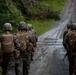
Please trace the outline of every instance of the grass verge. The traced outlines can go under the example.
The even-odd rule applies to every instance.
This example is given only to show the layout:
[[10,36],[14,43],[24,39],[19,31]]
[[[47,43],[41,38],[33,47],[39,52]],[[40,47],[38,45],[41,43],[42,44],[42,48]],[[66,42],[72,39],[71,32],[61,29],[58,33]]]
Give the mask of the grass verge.
[[36,30],[37,34],[38,35],[39,35],[44,32],[48,30],[54,22],[54,20],[52,19],[48,19],[50,20],[28,20],[27,23],[32,24],[34,29]]
[[58,11],[61,11],[62,10],[64,5],[66,1],[67,0],[43,0],[39,2],[43,5],[50,6]]

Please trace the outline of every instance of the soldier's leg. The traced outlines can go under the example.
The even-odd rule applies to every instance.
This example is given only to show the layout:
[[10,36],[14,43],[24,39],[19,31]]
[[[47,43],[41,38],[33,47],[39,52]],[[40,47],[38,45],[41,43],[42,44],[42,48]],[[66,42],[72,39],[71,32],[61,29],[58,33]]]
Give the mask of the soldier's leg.
[[7,63],[5,59],[6,58],[3,58],[3,61],[1,65],[2,67],[2,75],[5,75],[6,68],[7,66],[6,67]]
[[28,65],[26,60],[23,60],[23,75],[28,75]]
[[28,58],[28,54],[27,51],[23,51],[22,53],[21,51],[21,55],[23,62],[23,75],[28,75],[28,60],[27,62]]
[[31,53],[31,61],[33,61],[34,52],[32,50]]
[[15,72],[15,62],[14,53],[13,55],[11,54],[9,55],[7,55],[7,63],[6,74],[4,75],[16,75]]
[[31,58],[31,51],[26,52],[28,53],[27,58],[28,56],[27,62],[28,70],[30,68]]
[[74,72],[74,58],[70,56],[68,57],[69,61],[69,75],[72,75]]
[[16,75],[23,75],[23,62],[22,58],[17,58],[16,61],[15,69],[16,71]]
[[74,74],[76,75],[76,56],[74,59]]

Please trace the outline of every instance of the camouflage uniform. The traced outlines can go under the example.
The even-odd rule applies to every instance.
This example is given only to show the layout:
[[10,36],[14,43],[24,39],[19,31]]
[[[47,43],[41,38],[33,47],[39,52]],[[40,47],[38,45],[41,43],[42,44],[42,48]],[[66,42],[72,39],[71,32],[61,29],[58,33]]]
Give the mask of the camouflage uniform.
[[22,59],[20,55],[20,50],[19,52],[18,46],[16,46],[17,52],[16,49],[14,53],[15,55],[15,69],[16,75],[23,75],[23,63]]
[[33,46],[36,47],[37,37],[36,32],[33,28],[32,24],[27,24],[29,25],[29,29],[32,33],[32,34]]
[[[14,59],[14,38],[13,38],[13,35],[10,32],[12,30],[12,27],[10,23],[6,23],[4,24],[4,27],[3,27],[5,32],[5,34],[2,34],[1,38],[0,39],[1,40],[1,49],[3,54],[3,62],[2,62],[2,75],[17,75],[15,74],[15,59]],[[8,50],[7,49],[10,49],[10,48],[7,47],[7,49],[6,48],[4,48],[3,44],[4,45],[4,41],[6,40],[7,41],[7,40],[12,38],[12,42],[11,43],[13,43],[11,44],[11,50],[10,51]],[[9,41],[8,41],[8,44],[9,44]],[[4,37],[6,37],[5,39]],[[9,38],[7,39],[7,38]]]
[[66,43],[65,38],[66,34],[70,31],[73,26],[74,25],[67,24],[67,29],[68,30],[64,31],[63,36],[63,45],[65,48],[66,50]]
[[[28,35],[26,31],[26,27],[27,26],[26,23],[24,21],[22,21],[19,23],[19,26],[18,26],[18,32],[16,34],[22,35],[23,34],[23,36],[22,37],[24,37],[24,42],[25,42],[26,46],[25,48],[23,48],[23,50],[22,50],[19,48],[20,51],[20,56],[21,56],[23,63],[23,71],[22,71],[23,72],[23,75],[28,75],[28,57],[29,55],[28,55],[27,45],[29,40],[28,38]],[[18,36],[16,35],[16,36]],[[18,38],[19,39],[19,38]],[[20,41],[20,40],[19,41]]]
[[[64,47],[66,48],[68,57],[69,65],[69,75],[74,75],[72,74],[76,72],[76,70],[74,68],[75,64],[76,54],[74,50],[76,49],[75,46],[74,42],[72,46],[72,40],[69,39],[72,38],[75,40],[73,37],[73,35],[72,35],[75,31],[76,33],[75,29],[76,31],[75,27],[76,29],[76,27],[73,23],[71,26],[71,29],[68,31],[67,32],[65,36],[64,34],[64,40],[62,41],[65,41],[65,46]],[[73,51],[74,51],[74,52],[73,53]],[[76,74],[75,73],[75,75],[76,75]]]
[[21,56],[17,57],[19,58],[15,58],[15,63],[16,61],[15,66],[16,75],[23,75],[23,62]]
[[31,59],[33,62],[33,58],[35,50],[37,39],[36,33],[34,29],[33,31],[33,28],[31,24],[28,24],[28,33],[31,45],[32,46],[31,51]]

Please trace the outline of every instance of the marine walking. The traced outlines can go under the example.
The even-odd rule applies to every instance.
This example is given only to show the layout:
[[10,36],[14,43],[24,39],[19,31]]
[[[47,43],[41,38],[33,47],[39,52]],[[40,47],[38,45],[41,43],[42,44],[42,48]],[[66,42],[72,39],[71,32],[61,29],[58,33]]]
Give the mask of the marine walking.
[[66,55],[68,56],[69,66],[69,75],[71,75],[75,74],[76,75],[76,23],[70,23],[72,24],[67,24],[67,29],[64,33],[63,36],[63,45],[65,48],[67,52]]
[[34,51],[35,53],[36,42],[38,42],[33,40],[37,40],[37,38],[36,33],[34,33],[35,31],[34,29],[34,32],[30,31],[32,30],[30,26],[31,25],[26,24],[24,21],[20,21],[19,23],[17,32],[14,34],[13,35],[11,31],[13,30],[12,24],[10,23],[5,23],[3,27],[3,29],[4,33],[0,35],[1,48],[0,51],[0,64],[2,68],[2,75],[27,75],[29,74],[29,70],[31,61],[33,61]]

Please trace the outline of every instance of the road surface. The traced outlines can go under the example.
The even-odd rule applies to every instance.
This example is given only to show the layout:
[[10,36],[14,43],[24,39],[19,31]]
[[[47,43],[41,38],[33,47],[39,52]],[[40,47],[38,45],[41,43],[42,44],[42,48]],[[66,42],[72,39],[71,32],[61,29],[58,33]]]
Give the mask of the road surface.
[[63,62],[63,59],[66,53],[66,51],[63,46],[62,43],[63,32],[67,29],[67,26],[65,26],[69,23],[74,22],[76,21],[76,0],[66,0],[66,3],[63,10],[61,14],[61,19],[54,24],[49,31],[46,32],[39,36],[38,39],[37,46],[34,57],[34,62],[33,60],[30,66],[29,75],[68,75],[68,61],[67,56]]

